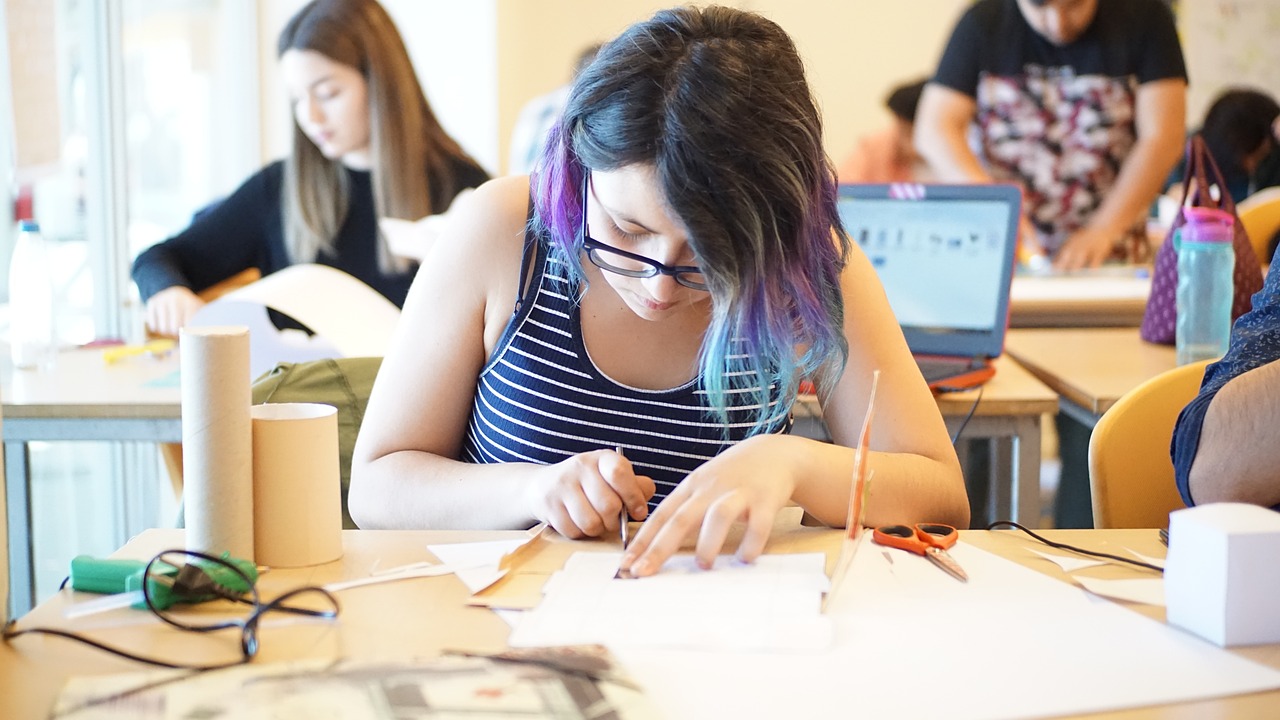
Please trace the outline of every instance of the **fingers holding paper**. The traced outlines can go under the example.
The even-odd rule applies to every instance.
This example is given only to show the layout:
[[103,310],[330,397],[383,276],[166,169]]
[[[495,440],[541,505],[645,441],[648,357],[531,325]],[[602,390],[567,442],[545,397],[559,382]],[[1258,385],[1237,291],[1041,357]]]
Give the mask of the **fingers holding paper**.
[[722,550],[735,523],[745,520],[745,530],[737,548],[737,556],[741,561],[752,562],[762,553],[778,513],[790,500],[795,485],[790,473],[778,454],[759,447],[773,441],[775,436],[758,436],[733,447],[691,473],[657,508],[635,537],[620,566],[637,577],[654,574],[690,538],[697,535],[696,556],[699,567],[710,568]]
[[595,537],[618,531],[620,512],[625,505],[632,520],[643,520],[647,515],[647,502],[656,489],[651,477],[636,474],[630,462],[615,450],[599,450],[573,456],[559,463],[543,467],[526,492],[526,500],[535,518],[550,525],[559,533],[570,538]]
[[177,337],[180,329],[186,325],[195,314],[205,303],[190,289],[184,286],[175,285],[160,291],[147,300],[145,310],[145,320],[147,328],[156,335],[171,337]]

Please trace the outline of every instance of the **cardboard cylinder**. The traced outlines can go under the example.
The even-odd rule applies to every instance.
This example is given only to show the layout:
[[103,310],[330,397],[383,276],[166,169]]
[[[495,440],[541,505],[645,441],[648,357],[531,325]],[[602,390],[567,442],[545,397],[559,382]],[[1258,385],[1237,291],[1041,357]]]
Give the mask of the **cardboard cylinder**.
[[237,558],[254,559],[251,419],[251,394],[249,370],[249,334],[247,328],[236,326],[183,327],[180,332],[180,362],[185,524],[187,548],[212,554],[227,552]]
[[306,403],[277,403],[252,406],[253,479],[255,558],[259,564],[275,567],[302,567],[330,562],[342,556],[341,486],[338,453],[337,410],[329,405]]

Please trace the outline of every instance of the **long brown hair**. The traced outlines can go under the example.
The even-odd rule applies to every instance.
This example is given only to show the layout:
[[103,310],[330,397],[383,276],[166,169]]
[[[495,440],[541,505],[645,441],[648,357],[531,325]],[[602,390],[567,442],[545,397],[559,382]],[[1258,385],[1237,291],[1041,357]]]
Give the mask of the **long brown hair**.
[[[387,12],[375,0],[313,0],[296,13],[281,31],[277,45],[278,58],[289,50],[311,50],[360,72],[366,82],[370,130],[371,177],[376,216],[415,219],[445,210],[432,205],[433,196],[446,205],[458,189],[451,171],[450,158],[476,164],[443,129],[428,104],[399,33]],[[350,202],[347,176],[340,162],[326,158],[294,119],[292,152],[286,161],[283,206],[286,243],[292,262],[312,262],[321,250],[334,251],[333,242],[347,214]],[[384,238],[378,233],[378,262],[382,272],[407,271],[411,261],[393,256]],[[433,182],[455,184],[445,192],[431,186]]]

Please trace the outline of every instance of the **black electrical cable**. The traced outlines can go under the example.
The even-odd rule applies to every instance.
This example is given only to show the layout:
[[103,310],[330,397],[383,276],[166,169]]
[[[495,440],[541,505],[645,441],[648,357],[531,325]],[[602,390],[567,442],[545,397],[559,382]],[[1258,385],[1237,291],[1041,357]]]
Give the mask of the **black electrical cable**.
[[1120,562],[1155,571],[1163,574],[1164,568],[1151,564],[1115,555],[1083,549],[1069,544],[1052,541],[1013,521],[996,521],[987,526],[986,530],[993,530],[1003,526],[1012,527],[1025,533],[1040,542],[1054,548],[1063,549],[1086,555]]
[[[16,619],[6,623],[3,633],[5,643],[25,634],[41,634],[70,639],[133,661],[165,668],[205,671],[222,669],[248,663],[256,655],[258,648],[257,632],[261,617],[269,612],[278,611],[329,619],[337,617],[339,606],[336,598],[322,587],[304,586],[287,592],[268,602],[262,602],[255,582],[243,570],[224,558],[189,550],[166,550],[153,557],[145,566],[142,585],[143,600],[150,611],[165,623],[184,631],[203,632],[239,628],[241,656],[236,660],[212,664],[186,664],[143,656],[98,641],[83,635],[62,629],[38,627],[15,629]],[[217,564],[231,571],[242,580],[248,589],[247,593],[236,593],[213,582],[206,572],[193,563],[182,564],[178,574],[183,574],[182,583],[175,582],[173,590],[185,597],[203,597],[209,595],[250,605],[252,609],[247,617],[203,625],[179,621],[157,606],[149,579],[155,563],[169,564],[163,558],[171,555],[182,555]],[[314,609],[285,605],[286,601],[305,595],[315,595],[332,608]]]
[[[962,431],[973,416],[982,398],[985,387],[985,384],[978,387],[978,393],[974,400],[970,409],[961,422],[951,440],[953,446],[957,443]],[[954,390],[944,389],[943,392],[950,392]],[[959,391],[959,388],[953,391]]]

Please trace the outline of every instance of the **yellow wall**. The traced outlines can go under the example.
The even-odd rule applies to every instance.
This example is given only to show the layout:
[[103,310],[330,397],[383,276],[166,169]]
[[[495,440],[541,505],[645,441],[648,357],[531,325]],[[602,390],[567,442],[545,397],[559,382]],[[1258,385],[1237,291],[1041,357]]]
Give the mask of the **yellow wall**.
[[[397,21],[431,102],[445,127],[492,172],[505,172],[510,134],[523,103],[568,81],[573,58],[586,45],[608,39],[630,24],[677,0],[381,0]],[[932,73],[955,20],[971,0],[721,0],[725,4],[761,12],[790,32],[807,64],[810,81],[825,118],[828,151],[837,162],[850,150],[856,137],[889,121],[882,100],[896,83]],[[1183,3],[1180,26],[1192,80],[1188,126],[1198,126],[1208,100],[1227,85],[1244,83],[1278,93],[1273,60],[1264,41],[1280,21],[1259,4],[1236,15],[1215,14],[1197,2]],[[289,118],[275,72],[274,44],[281,25],[306,0],[258,0],[261,45],[263,161],[287,153]],[[1253,38],[1249,43],[1223,42],[1223,37]],[[1245,24],[1256,29],[1241,33]]]
[[[828,152],[837,160],[852,147],[856,136],[889,121],[882,100],[897,82],[932,73],[952,26],[969,0],[741,0],[722,3],[759,12],[773,19],[791,34],[808,67],[809,79],[825,117]],[[497,0],[499,151],[504,170],[510,134],[520,108],[527,100],[568,81],[572,60],[583,46],[610,38],[631,23],[673,3],[644,0]]]

